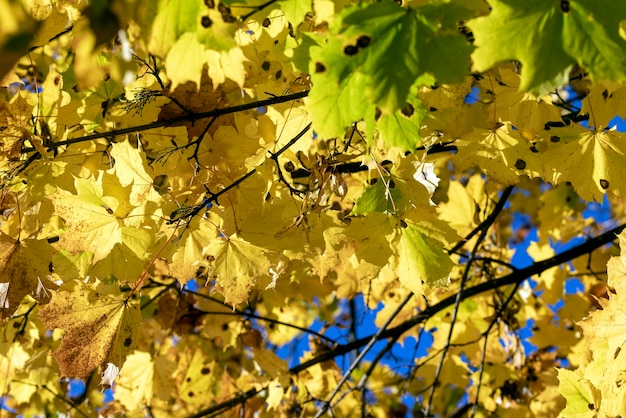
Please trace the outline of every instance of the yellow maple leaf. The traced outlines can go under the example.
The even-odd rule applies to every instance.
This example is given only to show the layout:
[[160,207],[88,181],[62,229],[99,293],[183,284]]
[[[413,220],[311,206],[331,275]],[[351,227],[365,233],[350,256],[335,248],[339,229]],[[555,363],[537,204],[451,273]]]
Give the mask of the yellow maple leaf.
[[422,282],[431,283],[443,281],[447,284],[447,280],[454,263],[443,249],[443,244],[439,237],[433,237],[433,233],[425,226],[411,223],[401,230],[400,236],[392,243],[397,259],[397,265],[396,270],[401,283],[417,295],[423,294]]
[[154,236],[150,230],[131,227],[125,227],[121,229],[122,242],[116,243],[107,257],[97,262],[90,271],[90,275],[100,278],[105,278],[111,275],[120,281],[133,282],[137,281],[146,266],[148,253],[148,249],[154,248],[163,245],[163,241]]
[[607,190],[617,195],[623,195],[626,191],[626,187],[624,183],[623,168],[626,157],[626,137],[622,133],[614,131],[590,131],[578,125],[571,125],[570,127],[551,130],[550,144],[542,157],[545,162],[546,171],[543,177],[554,184],[569,181],[581,198],[590,201],[602,201],[604,195]]
[[475,129],[455,142],[460,150],[452,160],[459,171],[478,167],[489,176],[505,184],[518,184],[520,174],[527,174],[533,177],[543,172],[543,166],[536,154],[531,149],[531,144],[507,123],[494,130]]
[[199,348],[194,352],[190,361],[180,388],[180,396],[186,402],[192,405],[203,404],[215,392],[220,393],[220,387],[219,380],[222,374],[222,369],[215,361],[209,361],[208,355]]
[[121,371],[119,379],[115,388],[114,397],[130,411],[135,411],[139,409],[145,401],[151,399],[153,395],[153,388],[154,366],[150,353],[137,351],[128,356]]
[[174,89],[179,85],[183,84],[188,81],[194,82],[199,89],[203,69],[205,62],[205,48],[197,39],[194,33],[189,32],[182,35],[171,48],[167,55],[165,62],[165,68],[172,84],[171,88]]
[[272,379],[279,379],[279,381],[283,387],[287,387],[289,383],[289,368],[285,360],[282,359],[272,351],[259,347],[252,347],[255,361],[263,371],[267,373]]
[[196,276],[196,274],[201,266],[206,267],[206,260],[203,256],[203,251],[217,235],[216,231],[207,221],[197,216],[192,219],[189,224],[185,226],[187,233],[173,245],[169,246],[166,250],[172,252],[167,254],[168,262],[169,274],[177,279],[181,283],[185,283]]
[[21,148],[24,144],[24,141],[31,139],[33,136],[29,126],[29,122],[33,109],[32,98],[26,91],[22,91],[16,94],[10,102],[0,100],[0,124],[3,128],[2,135],[2,153],[0,161],[2,165],[9,163],[13,158],[19,158]]
[[141,319],[140,307],[135,303],[101,295],[85,286],[73,282],[66,291],[55,292],[51,302],[39,310],[39,317],[48,328],[60,328],[66,331],[61,344],[53,354],[59,365],[62,375],[84,379],[90,375],[97,367],[111,363],[120,368],[127,356],[135,347],[139,338]]
[[626,248],[626,232],[622,232],[619,237],[622,254],[611,258],[607,264],[608,284],[614,291],[609,293],[609,299],[598,299],[603,309],[594,311],[578,324],[583,330],[585,344],[587,353],[578,369],[574,371],[559,369],[560,392],[567,400],[567,408],[563,411],[561,416],[585,410],[586,402],[589,406],[588,410],[592,410],[600,416],[616,416],[623,414],[626,397],[626,388],[623,384],[626,379],[626,351],[624,347],[626,343],[626,311],[624,307],[626,303],[626,256],[623,252]]
[[531,139],[534,135],[542,134],[546,122],[559,120],[561,115],[558,107],[552,105],[552,100],[550,96],[537,97],[532,93],[520,91],[519,88],[521,79],[519,71],[515,71],[514,64],[507,64],[499,67],[488,73],[479,83],[484,91],[484,100],[492,102],[490,112],[493,111],[498,119],[504,123],[509,122],[526,137]]
[[558,377],[560,382],[559,389],[560,393],[569,400],[566,407],[558,417],[568,417],[572,416],[579,417],[596,417],[602,399],[596,387],[590,382],[582,376],[580,372],[563,369],[558,369]]
[[271,264],[265,255],[265,250],[252,244],[234,235],[214,241],[205,251],[210,260],[211,274],[217,279],[218,291],[224,295],[226,303],[236,305],[246,301],[254,282],[255,278],[261,275],[267,275]]
[[[148,201],[159,203],[162,199],[158,192],[154,190],[152,177],[149,173],[151,170],[148,166],[144,155],[140,147],[136,148],[131,145],[129,141],[123,141],[112,145],[110,153],[115,162],[114,168],[109,172],[114,172],[122,188],[131,187],[129,195],[127,198],[129,204],[133,206],[144,206]],[[104,182],[103,187],[104,194],[117,197],[120,202],[124,201],[125,196],[118,197],[114,189],[110,190],[111,184]]]
[[[535,276],[535,279],[538,283],[537,291],[542,291],[542,300],[546,303],[552,304],[557,302],[563,298],[564,294],[564,287],[566,276],[566,271],[559,266],[557,266],[542,272],[539,276]],[[531,242],[527,253],[536,261],[552,258],[556,254],[550,245],[541,245],[535,242]]]
[[67,231],[60,236],[59,245],[73,255],[88,250],[94,254],[93,263],[106,258],[116,243],[121,242],[121,221],[114,214],[119,204],[117,199],[108,196],[104,197],[102,189],[101,180],[85,179],[75,179],[77,194],[59,191],[50,197],[53,202],[58,214],[66,221]]
[[617,116],[623,116],[626,112],[626,88],[616,83],[602,82],[593,85],[590,90],[586,98],[582,101],[581,114],[590,114],[589,124],[593,126],[599,131],[608,126],[609,122]]
[[27,295],[32,295],[36,300],[47,301],[49,295],[45,287],[52,285],[46,277],[50,274],[49,265],[53,249],[46,241],[31,240],[15,241],[0,231],[0,318],[10,316],[18,307],[23,298]]

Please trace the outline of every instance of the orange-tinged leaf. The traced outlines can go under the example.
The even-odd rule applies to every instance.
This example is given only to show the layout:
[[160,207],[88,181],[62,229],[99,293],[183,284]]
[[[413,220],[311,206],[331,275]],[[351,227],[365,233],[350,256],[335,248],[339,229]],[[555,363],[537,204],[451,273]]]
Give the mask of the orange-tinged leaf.
[[141,316],[138,304],[101,295],[86,287],[75,284],[71,291],[61,291],[54,294],[51,302],[40,310],[39,316],[47,328],[60,328],[66,331],[61,344],[53,354],[59,364],[61,372],[64,376],[86,378],[99,366],[111,363],[121,368],[126,357],[135,347],[139,339]]

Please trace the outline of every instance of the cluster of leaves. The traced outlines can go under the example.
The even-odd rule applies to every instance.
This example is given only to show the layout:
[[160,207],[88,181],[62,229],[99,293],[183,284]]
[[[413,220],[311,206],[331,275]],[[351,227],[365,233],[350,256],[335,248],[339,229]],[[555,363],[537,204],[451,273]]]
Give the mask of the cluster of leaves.
[[[609,125],[626,107],[626,7],[610,1],[404,1],[247,1],[128,0],[77,2],[66,0],[0,1],[1,91],[0,108],[0,390],[3,408],[25,415],[70,411],[75,415],[232,416],[355,416],[400,416],[407,412],[401,396],[415,398],[414,416],[540,416],[621,412],[620,336],[623,259],[613,257],[607,283],[606,265],[616,249],[608,245],[624,227],[626,138]],[[527,253],[536,261],[524,269],[512,265],[515,246],[537,231]],[[603,224],[582,216],[589,202],[606,201],[612,220]],[[360,301],[376,315],[372,335],[357,338]],[[275,354],[278,347],[295,347],[305,344],[301,357],[288,360]],[[416,347],[413,353],[385,362],[397,346]],[[565,283],[575,276],[581,284],[579,293],[566,293]],[[66,377],[84,379],[84,391],[72,391]],[[100,389],[113,386],[112,398],[105,402]],[[557,253],[560,245],[576,239],[576,247]],[[533,334],[525,339],[518,331],[529,324]],[[341,369],[335,358],[352,360]],[[576,323],[599,306],[586,322]]]

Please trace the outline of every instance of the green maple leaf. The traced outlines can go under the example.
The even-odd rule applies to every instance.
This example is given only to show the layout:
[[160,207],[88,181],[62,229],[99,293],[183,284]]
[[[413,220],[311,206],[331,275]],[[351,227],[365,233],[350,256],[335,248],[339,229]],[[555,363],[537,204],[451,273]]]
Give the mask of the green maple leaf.
[[200,2],[180,0],[152,0],[151,3],[152,10],[156,9],[156,15],[151,22],[146,22],[152,25],[152,33],[150,37],[149,49],[155,54],[164,57],[180,37],[186,32],[195,30],[200,20],[200,14],[202,10],[202,5]]
[[[365,94],[376,104],[387,113],[403,107],[410,87],[421,74],[430,72],[441,82],[460,82],[467,73],[468,60],[471,47],[457,31],[456,21],[469,17],[467,10],[447,4],[445,8],[438,5],[428,5],[418,8],[404,8],[393,2],[388,0],[374,3],[369,3],[347,8],[341,13],[341,21],[343,25],[338,32],[335,39],[342,42],[330,42],[322,56],[322,63],[330,67],[340,61],[346,63],[333,70],[340,80],[357,71],[367,78]],[[442,54],[447,50],[454,50],[455,54]]]
[[483,72],[502,61],[519,60],[523,66],[520,90],[543,93],[559,85],[566,84],[569,68],[576,60],[596,79],[620,80],[626,77],[626,40],[619,37],[619,24],[626,14],[626,4],[605,0],[597,1],[585,0],[561,2],[548,2],[541,0],[518,2],[497,0],[489,2],[493,11],[487,16],[472,20],[467,24],[474,34],[476,49],[472,55],[475,71]]
[[577,371],[573,371],[565,369],[558,369],[559,391],[567,400],[567,407],[562,411],[560,416],[592,417],[596,416],[594,409],[600,406],[594,403],[594,399],[598,398],[598,392],[591,382],[586,379]]
[[281,9],[285,14],[285,16],[290,23],[296,28],[304,19],[307,12],[311,11],[312,6],[312,2],[309,0],[283,0],[278,2]]
[[[443,83],[461,82],[467,73],[471,47],[457,29],[457,22],[471,16],[471,12],[460,6],[425,5],[414,9],[402,7],[388,0],[348,7],[336,18],[337,24],[326,46],[316,53],[311,51],[314,66],[309,106],[317,133],[325,137],[340,136],[351,122],[364,118],[373,121],[373,111],[376,105],[388,116],[405,107],[411,86],[426,73],[430,73]],[[409,128],[409,123],[394,118],[384,121],[382,128],[387,131],[417,131],[417,128]],[[399,140],[399,145],[409,150],[420,138],[412,133],[413,141]],[[454,49],[454,54],[440,53]]]
[[351,213],[353,215],[366,215],[377,212],[382,213],[393,213],[397,211],[397,209],[394,202],[400,201],[401,197],[400,190],[387,188],[384,181],[377,181],[374,185],[367,187],[362,194],[356,201]]
[[425,228],[416,224],[409,224],[402,229],[400,238],[395,249],[398,259],[397,273],[400,281],[406,288],[419,295],[423,293],[422,288],[422,282],[433,283],[439,281],[446,280],[454,264],[454,263],[444,250],[442,242],[435,238],[429,236],[430,232]]
[[420,128],[423,120],[427,117],[428,113],[418,98],[410,94],[406,103],[402,109],[396,111],[392,114],[383,115],[378,122],[377,125],[380,135],[387,146],[394,146],[399,148],[403,151],[415,151],[421,144]]
[[375,108],[371,103],[362,99],[364,90],[368,86],[364,76],[358,73],[349,74],[339,82],[332,74],[319,73],[312,76],[314,86],[311,90],[309,97],[308,107],[313,120],[316,133],[324,138],[329,138],[343,136],[347,127],[353,122],[360,119],[366,114],[374,114]]

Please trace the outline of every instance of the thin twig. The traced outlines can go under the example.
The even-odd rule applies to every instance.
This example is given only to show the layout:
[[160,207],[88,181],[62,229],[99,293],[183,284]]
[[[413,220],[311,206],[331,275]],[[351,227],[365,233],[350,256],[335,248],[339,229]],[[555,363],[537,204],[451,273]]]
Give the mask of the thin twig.
[[[182,123],[220,116],[258,108],[287,102],[303,98],[309,95],[309,90],[304,91],[283,96],[277,96],[267,99],[221,109],[215,109],[210,111],[181,116],[167,120],[159,121],[137,126],[87,135],[62,141],[55,142],[47,144],[49,149],[58,148],[62,146],[99,139],[139,132],[162,127],[170,126]],[[23,148],[21,152],[25,153],[35,151],[35,148]]]
[[[207,190],[207,195],[203,198],[202,202],[194,206],[189,207],[184,211],[176,211],[176,216],[170,217],[172,218],[165,223],[172,224],[184,220],[189,220],[201,212],[205,208],[210,208],[213,203],[218,204],[219,197],[228,192],[256,173],[256,168],[252,168],[249,172],[245,174],[223,189],[218,192],[214,193]],[[283,147],[275,153],[271,154],[271,159],[276,159],[290,147],[303,137],[306,132],[310,129],[312,123],[310,123]]]
[[495,314],[493,319],[485,332],[483,333],[484,337],[484,341],[483,348],[481,355],[480,370],[478,379],[478,383],[476,391],[475,401],[472,408],[472,412],[470,416],[474,417],[477,412],[479,404],[479,396],[482,384],[482,378],[484,374],[488,340],[490,331],[497,322],[506,307],[510,302],[516,294],[519,287],[522,283],[517,283],[514,287],[511,292],[507,298],[500,306]]
[[[535,263],[525,268],[514,271],[507,275],[495,280],[478,284],[465,290],[460,299],[465,300],[479,294],[505,286],[521,283],[528,278],[551,268],[575,259],[615,240],[617,235],[626,228],[626,223],[618,226],[552,257]],[[453,295],[425,309],[398,326],[385,330],[378,336],[378,340],[400,336],[417,325],[426,321],[455,303],[457,295]],[[332,359],[362,347],[370,342],[375,335],[370,335],[349,343],[336,346],[332,349],[324,352],[318,356],[293,367],[289,369],[289,374],[296,374],[313,366]],[[252,389],[231,399],[198,412],[188,418],[203,417],[213,413],[225,411],[257,395],[266,388],[262,387],[257,389]]]
[[494,222],[501,211],[512,192],[514,186],[508,186],[503,192],[499,200],[490,214],[482,224],[480,234],[476,242],[469,258],[467,262],[461,280],[460,287],[456,295],[455,303],[450,325],[447,341],[436,369],[435,375],[428,399],[425,412],[426,417],[430,417],[430,411],[435,391],[438,385],[439,380],[450,344],[452,339],[459,308],[462,300],[463,291],[468,280],[470,271],[477,252],[485,238],[489,229]]
[[374,345],[377,341],[381,340],[381,336],[387,328],[400,312],[407,303],[409,302],[413,295],[411,292],[396,308],[380,329],[378,330],[376,334],[372,336],[367,344],[361,352],[352,363],[348,369],[343,375],[337,386],[325,402],[320,410],[319,409],[314,418],[319,418],[328,410],[334,397],[338,394],[341,388],[350,376],[354,370],[360,363],[364,357]]

